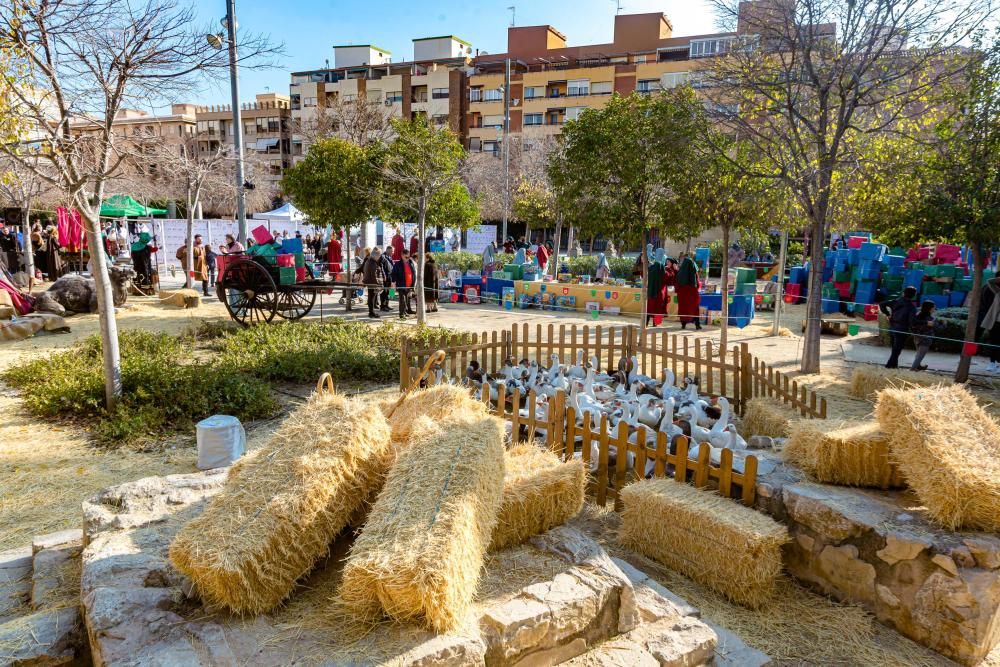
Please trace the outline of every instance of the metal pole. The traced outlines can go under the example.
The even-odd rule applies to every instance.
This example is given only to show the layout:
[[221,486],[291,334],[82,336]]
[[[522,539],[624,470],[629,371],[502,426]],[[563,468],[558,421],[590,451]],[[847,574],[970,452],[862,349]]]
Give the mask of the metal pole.
[[508,233],[509,204],[510,192],[509,174],[510,156],[509,140],[510,128],[510,108],[511,62],[510,58],[505,58],[504,96],[504,108],[503,139],[502,144],[504,167],[504,185],[502,229],[501,243],[506,240]]
[[787,231],[782,232],[779,260],[778,280],[777,284],[778,288],[775,295],[774,318],[772,329],[772,335],[775,336],[779,335],[781,307],[783,302],[783,281],[787,257],[788,235]]
[[235,156],[235,179],[237,191],[237,215],[239,242],[246,247],[248,234],[248,227],[246,217],[246,196],[244,186],[245,179],[244,170],[243,131],[241,115],[238,75],[236,33],[235,6],[235,0],[227,0],[227,22],[230,69],[232,109],[233,137]]

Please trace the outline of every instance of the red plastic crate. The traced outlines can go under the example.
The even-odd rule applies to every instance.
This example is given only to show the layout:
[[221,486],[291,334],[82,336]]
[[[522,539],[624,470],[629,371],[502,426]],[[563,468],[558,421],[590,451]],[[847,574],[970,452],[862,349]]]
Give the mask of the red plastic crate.
[[[301,282],[307,279],[307,272],[305,267],[296,267],[296,281]],[[294,261],[294,255],[293,258]]]
[[848,248],[853,249],[860,249],[862,244],[868,241],[868,238],[861,236],[849,236],[847,242],[848,240]]
[[864,306],[863,316],[864,320],[869,321],[873,321],[878,319],[879,307],[875,304],[868,304]]
[[266,226],[262,225],[253,229],[251,232],[256,242],[261,245],[271,243],[273,242],[273,238]]
[[290,253],[285,254],[278,254],[276,257],[276,265],[279,267],[295,267],[295,255]]

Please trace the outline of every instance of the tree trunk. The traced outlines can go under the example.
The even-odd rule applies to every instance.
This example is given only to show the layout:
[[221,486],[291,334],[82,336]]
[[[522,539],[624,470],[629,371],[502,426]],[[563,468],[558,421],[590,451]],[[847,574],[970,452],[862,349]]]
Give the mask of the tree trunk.
[[121,366],[119,344],[111,282],[103,252],[103,245],[97,219],[92,220],[84,216],[83,220],[91,257],[91,271],[95,281],[102,346],[103,366],[105,381],[105,395],[106,407],[109,412],[114,411],[122,394]]
[[[982,245],[978,243],[973,243],[971,248],[973,257],[973,285],[972,292],[969,297],[968,310],[968,318],[965,335],[965,343],[975,343],[978,327],[977,323],[980,306],[983,276],[986,260]],[[957,384],[967,382],[972,361],[972,355],[967,355],[963,349],[954,379]]]
[[685,255],[690,255],[691,253],[692,237],[689,235],[686,240],[685,253]]
[[730,223],[722,224],[723,240],[722,267],[720,281],[721,300],[720,359],[724,361],[727,352],[728,338],[729,299],[728,288],[728,283],[730,231]]
[[572,256],[572,251],[574,246],[575,238],[575,226],[570,224],[569,229],[567,243],[567,254]]
[[530,226],[526,221],[525,226],[525,235],[524,233],[525,242],[529,244],[529,246],[531,245]]
[[787,259],[788,231],[783,231],[781,241],[777,279],[777,283],[778,289],[775,296],[774,311],[774,318],[772,328],[772,335],[777,336],[780,332],[780,321],[783,302],[782,289],[783,291],[783,281]]
[[[648,230],[644,230],[642,236],[641,248],[640,249],[643,271],[641,286],[642,309],[641,334],[640,340],[644,342],[647,327],[648,311],[649,267],[650,269],[649,254],[647,247]],[[591,247],[594,241],[591,238]]]
[[29,291],[35,280],[34,248],[31,240],[30,217],[30,202],[23,208],[22,231],[24,240],[22,249],[25,260],[25,268],[28,275],[28,285]]
[[418,325],[424,325],[426,320],[424,297],[424,282],[425,232],[425,225],[427,202],[427,197],[422,197],[419,202],[418,217],[418,230],[417,228],[418,241],[416,275],[415,283],[417,310],[417,319]]
[[806,318],[806,329],[803,344],[803,354],[800,367],[801,372],[807,374],[818,373],[820,368],[821,319],[822,315],[821,306],[823,269],[825,261],[823,243],[825,235],[824,224],[819,221],[814,221],[811,228],[810,263]]
[[189,205],[186,224],[186,240],[185,255],[186,259],[185,278],[185,288],[193,289],[193,273],[194,269],[193,254],[193,235],[194,207]]
[[558,264],[561,242],[563,221],[561,214],[556,217],[555,237],[553,245],[554,249],[552,255],[549,259],[551,270],[552,277],[558,277]]
[[595,236],[591,235],[589,242],[588,254],[593,254],[594,246],[594,237]]

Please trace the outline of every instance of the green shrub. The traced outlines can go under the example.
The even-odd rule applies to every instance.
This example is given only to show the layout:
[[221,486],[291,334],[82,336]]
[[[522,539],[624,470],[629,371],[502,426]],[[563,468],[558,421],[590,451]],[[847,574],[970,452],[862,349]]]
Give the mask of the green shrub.
[[111,446],[141,444],[154,438],[191,430],[195,422],[213,414],[230,414],[246,421],[271,416],[278,408],[266,384],[234,368],[213,363],[203,364],[190,361],[191,348],[180,338],[138,330],[127,330],[120,333],[122,400],[117,410],[109,414],[104,407],[104,388],[100,337],[92,336],[73,349],[13,367],[0,376],[7,383],[20,390],[28,410],[41,416],[75,419],[94,419],[94,436],[101,445]]

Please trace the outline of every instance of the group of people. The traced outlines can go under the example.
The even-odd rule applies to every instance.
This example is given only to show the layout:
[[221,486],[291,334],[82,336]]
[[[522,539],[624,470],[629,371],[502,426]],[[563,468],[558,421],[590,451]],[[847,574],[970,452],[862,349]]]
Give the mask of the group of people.
[[[56,227],[50,224],[44,227],[40,222],[34,222],[30,231],[31,258],[34,264],[35,278],[47,277],[51,281],[63,275],[64,270]],[[0,268],[12,274],[28,270],[28,258],[25,253],[26,246],[23,232],[20,227],[0,221]]]
[[[693,323],[697,331],[702,328],[699,318],[700,310],[700,288],[702,284],[697,265],[692,257],[686,253],[681,253],[678,261],[668,256],[662,248],[654,251],[650,245],[647,249],[647,257],[649,265],[649,276],[645,283],[647,294],[646,324],[656,325],[658,319],[662,321],[666,318],[669,301],[669,288],[673,287],[676,293],[678,306],[678,315],[682,330]],[[640,255],[633,270],[633,276],[642,277],[644,269],[643,262]]]
[[[354,258],[352,276],[353,282],[363,284],[367,293],[368,317],[378,319],[381,312],[390,312],[389,299],[389,290],[394,288],[398,301],[399,319],[415,314],[415,290],[420,288],[417,278],[417,247],[416,238],[412,239],[410,248],[404,247],[402,236],[397,234],[389,245],[383,249],[379,247],[356,249]],[[437,312],[437,288],[438,273],[435,259],[431,253],[425,253],[423,272],[424,299],[427,312]],[[337,268],[342,268],[342,245],[335,236],[331,241],[327,251],[331,274]]]
[[[880,304],[880,310],[888,317],[891,346],[890,356],[885,368],[898,368],[899,358],[911,335],[917,351],[910,370],[921,371],[928,369],[923,361],[933,342],[941,324],[935,317],[936,306],[932,300],[925,300],[917,307],[916,300],[917,291],[913,286],[905,288],[900,298]],[[986,372],[1000,374],[1000,276],[990,280],[982,287],[977,325],[977,332],[982,331],[989,360]]]

